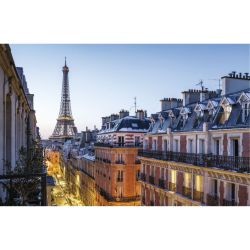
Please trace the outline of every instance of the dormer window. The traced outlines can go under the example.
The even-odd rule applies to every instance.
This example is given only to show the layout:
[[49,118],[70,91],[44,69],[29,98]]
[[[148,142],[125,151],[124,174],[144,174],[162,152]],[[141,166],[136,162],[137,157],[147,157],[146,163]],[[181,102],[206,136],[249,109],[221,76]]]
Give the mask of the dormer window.
[[242,122],[245,123],[248,117],[250,109],[250,103],[242,103]]
[[232,105],[236,103],[230,98],[226,98],[226,97],[222,99],[221,104],[220,104],[223,110],[222,109],[222,113],[220,119],[220,124],[225,124],[228,120],[230,116],[232,109]]
[[223,107],[222,115],[220,120],[220,124],[225,124],[228,120],[232,110],[232,106],[231,105],[227,105]]

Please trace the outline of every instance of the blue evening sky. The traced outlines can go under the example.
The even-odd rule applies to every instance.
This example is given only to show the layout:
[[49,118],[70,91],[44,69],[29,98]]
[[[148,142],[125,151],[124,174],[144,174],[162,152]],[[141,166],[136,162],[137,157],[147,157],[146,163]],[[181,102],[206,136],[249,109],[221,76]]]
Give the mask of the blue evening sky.
[[78,131],[84,130],[86,126],[92,129],[95,125],[99,128],[101,124],[101,117],[116,113],[121,109],[128,109],[133,115],[133,97],[137,97],[138,108],[146,109],[149,114],[160,111],[160,100],[164,97],[176,97],[181,98],[181,91],[193,88],[198,88],[197,84],[202,78],[205,86],[212,90],[218,88],[218,82],[209,79],[218,79],[232,71],[249,72],[250,64],[249,45],[76,45],[23,45],[11,45],[12,52],[16,65],[23,67],[30,92],[35,94],[34,103],[42,138],[47,138],[53,131],[59,111],[60,105],[62,78],[62,67],[64,63],[64,57],[67,56],[67,62],[69,69],[69,77],[72,111]]

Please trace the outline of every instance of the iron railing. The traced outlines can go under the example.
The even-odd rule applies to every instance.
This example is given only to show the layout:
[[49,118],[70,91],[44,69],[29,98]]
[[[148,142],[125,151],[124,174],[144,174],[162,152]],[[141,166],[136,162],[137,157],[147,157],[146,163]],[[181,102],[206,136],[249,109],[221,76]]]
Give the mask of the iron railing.
[[149,176],[149,183],[153,185],[155,184],[154,181],[154,176]]
[[193,190],[193,200],[203,203],[204,193],[196,190]]
[[190,199],[192,198],[191,195],[192,197],[191,192],[191,188],[190,188],[183,186],[182,189],[182,195]]
[[165,151],[167,152],[161,151],[155,151],[139,150],[138,156],[166,161],[172,161],[185,163],[203,167],[216,168],[233,171],[250,173],[250,157],[241,157],[227,156],[208,154],[181,153],[179,152]]
[[229,200],[223,199],[223,206],[238,206],[238,203],[234,200]]
[[159,187],[163,189],[165,189],[166,188],[165,181],[164,179],[159,179]]
[[207,200],[206,204],[209,206],[219,206],[219,199],[217,195],[207,194]]
[[141,200],[141,196],[124,197],[114,197],[108,193],[103,189],[99,187],[96,186],[96,188],[99,192],[101,196],[102,196],[109,202],[128,202],[139,201]]
[[176,192],[176,183],[173,183],[169,182],[169,190],[175,192]]
[[146,174],[145,173],[141,173],[140,176],[140,180],[142,181],[146,181]]
[[102,147],[117,148],[142,148],[143,146],[143,144],[141,143],[102,143],[98,142],[93,145],[96,147]]

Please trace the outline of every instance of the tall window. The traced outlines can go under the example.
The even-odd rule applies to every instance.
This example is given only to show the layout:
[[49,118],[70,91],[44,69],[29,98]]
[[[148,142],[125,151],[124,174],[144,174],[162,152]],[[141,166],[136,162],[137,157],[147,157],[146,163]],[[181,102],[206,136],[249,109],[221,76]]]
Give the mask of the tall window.
[[153,141],[153,150],[156,151],[157,149],[157,140],[155,138]]
[[161,168],[161,179],[164,180],[165,178],[164,179],[165,175],[164,176],[165,169],[163,168]]
[[174,148],[175,152],[179,152],[179,143],[178,139],[175,139],[174,142]]
[[139,181],[140,177],[140,170],[137,170],[136,173],[136,181]]
[[124,144],[124,136],[119,136],[118,139],[118,144],[119,146],[123,146]]
[[176,170],[171,170],[171,183],[175,183],[176,185],[176,177],[177,175]]
[[199,153],[204,154],[205,152],[205,140],[204,139],[200,139],[199,142]]
[[243,106],[242,109],[242,122],[245,123],[247,118],[249,114],[250,108],[249,109],[250,104],[249,103],[245,103],[241,106]]
[[118,171],[117,178],[117,182],[123,182],[123,172],[125,171],[119,170]]
[[191,139],[187,140],[189,141],[189,153],[193,153],[193,140]]
[[231,144],[232,142],[231,146],[232,144],[231,148],[232,152],[232,156],[237,157],[239,156],[239,140],[237,139],[232,139]]
[[163,146],[164,150],[164,151],[168,151],[168,142],[165,138]]
[[150,176],[153,176],[154,178],[154,166],[150,166]]
[[219,139],[215,139],[214,144],[214,151],[215,155],[220,155],[220,140]]

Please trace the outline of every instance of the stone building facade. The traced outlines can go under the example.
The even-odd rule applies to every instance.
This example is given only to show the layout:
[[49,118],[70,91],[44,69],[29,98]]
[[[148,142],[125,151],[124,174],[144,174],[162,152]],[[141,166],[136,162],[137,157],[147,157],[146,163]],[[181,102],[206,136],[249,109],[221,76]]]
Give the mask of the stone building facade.
[[[250,88],[250,79],[248,74],[237,74],[233,73],[228,76],[222,77],[222,91],[211,92],[206,89],[198,90],[191,90],[183,92],[183,105],[162,105],[168,108],[151,116],[152,123],[148,133],[144,136],[144,149],[139,151],[138,159],[142,161],[141,170],[142,204],[148,206],[172,206],[191,205],[242,206],[250,205]],[[172,100],[168,98],[166,102]]]
[[[15,167],[19,156],[19,151],[22,146],[26,148],[28,147],[32,140],[36,140],[37,136],[37,132],[35,111],[33,105],[33,95],[29,93],[26,80],[22,68],[16,68],[9,45],[0,44],[0,175],[4,174]],[[0,197],[4,197],[4,191],[0,185]]]

